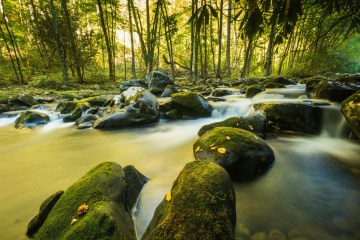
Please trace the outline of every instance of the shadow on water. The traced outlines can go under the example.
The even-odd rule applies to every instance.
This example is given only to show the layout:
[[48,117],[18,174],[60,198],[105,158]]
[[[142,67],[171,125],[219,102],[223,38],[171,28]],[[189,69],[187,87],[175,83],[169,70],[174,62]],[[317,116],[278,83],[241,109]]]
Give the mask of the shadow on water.
[[[0,181],[0,239],[26,239],[25,234],[27,224],[36,213],[43,200],[58,190],[65,190],[95,165],[105,161],[114,161],[123,166],[133,165],[150,179],[143,189],[135,214],[138,236],[142,235],[156,207],[160,202],[185,164],[193,160],[192,145],[197,139],[197,132],[203,125],[232,116],[240,116],[251,112],[251,100],[236,96],[231,98],[225,103],[214,103],[214,117],[205,119],[172,122],[162,121],[158,124],[141,128],[112,131],[103,131],[92,129],[78,130],[72,125],[63,123],[54,115],[51,123],[43,127],[34,129],[13,129],[13,120],[0,118],[0,167],[2,171]],[[275,153],[275,163],[265,174],[253,181],[245,183],[234,183],[237,201],[237,221],[236,236],[242,239],[304,239],[345,240],[360,239],[360,207],[360,149],[358,144],[334,136],[342,136],[335,133],[323,133],[320,137],[285,135],[267,141]],[[328,113],[339,114],[337,106]],[[302,94],[300,88],[295,90],[299,98]],[[277,99],[282,94],[272,92]],[[288,99],[283,94],[282,100]]]

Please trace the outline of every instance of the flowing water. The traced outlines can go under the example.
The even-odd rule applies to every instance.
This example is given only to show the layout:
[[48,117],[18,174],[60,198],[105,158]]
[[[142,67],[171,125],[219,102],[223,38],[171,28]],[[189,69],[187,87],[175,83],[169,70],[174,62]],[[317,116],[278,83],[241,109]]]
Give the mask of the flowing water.
[[[302,86],[295,88],[262,93],[250,100],[238,95],[229,96],[226,102],[214,103],[213,118],[170,122],[164,121],[147,127],[110,131],[104,131],[92,129],[78,130],[71,124],[62,122],[56,113],[51,113],[51,121],[48,125],[34,129],[14,129],[13,124],[16,117],[0,117],[0,239],[26,239],[25,234],[27,224],[37,212],[40,205],[47,197],[59,190],[65,190],[93,167],[104,161],[112,161],[124,166],[131,164],[150,179],[143,189],[135,214],[137,233],[141,236],[150,220],[155,209],[162,199],[185,164],[193,160],[192,145],[197,139],[197,132],[202,125],[232,116],[243,116],[252,112],[251,103],[272,99],[290,101],[298,98],[305,99]],[[340,138],[344,122],[340,114],[338,105],[332,104],[325,116],[323,133],[319,136],[284,135],[266,140],[274,151],[276,162],[268,172],[254,181],[243,183],[234,183],[237,201],[237,222],[236,235],[242,239],[267,239],[259,237],[267,235],[271,239],[355,240],[360,238],[360,152],[359,144]]]

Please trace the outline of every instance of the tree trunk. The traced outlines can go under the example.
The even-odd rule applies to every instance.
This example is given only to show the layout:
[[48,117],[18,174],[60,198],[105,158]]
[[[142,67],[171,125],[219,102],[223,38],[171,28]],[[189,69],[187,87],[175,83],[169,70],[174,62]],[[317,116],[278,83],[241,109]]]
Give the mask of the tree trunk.
[[131,6],[130,0],[127,1],[128,5],[129,22],[130,33],[131,41],[131,46],[132,64],[132,78],[135,79],[136,79],[136,73],[135,58],[134,41],[133,32],[132,23]]
[[112,48],[110,45],[110,41],[105,22],[104,15],[102,7],[101,0],[97,0],[97,6],[98,6],[100,22],[101,26],[104,36],[107,52],[108,58],[109,76],[109,78],[113,81],[115,81],[115,75],[113,67],[113,59]]
[[245,52],[244,63],[243,68],[241,74],[241,76],[242,78],[246,76],[248,72],[250,67],[251,57],[252,42],[252,38],[250,38],[249,37],[248,42]]
[[[2,0],[0,0],[2,11],[3,20],[8,34],[11,46],[12,47],[17,67],[18,76],[20,79],[21,84],[25,84],[24,78],[23,77],[21,60],[19,57],[21,56],[20,52],[15,43],[14,38],[13,32],[11,31],[5,11],[4,5]],[[6,42],[5,34],[3,32],[4,41]]]
[[[171,33],[168,22],[167,24],[165,20],[164,22],[165,33],[167,45],[169,57],[170,58],[172,75],[174,82],[175,80],[175,75],[174,60],[172,43],[171,34]],[[168,19],[169,18],[165,2],[161,5],[162,12],[164,17],[164,19]]]
[[55,39],[57,43],[62,64],[63,76],[63,82],[66,83],[68,82],[68,75],[67,66],[65,48],[64,50],[63,45],[61,42],[60,36],[58,28],[58,23],[56,14],[56,10],[54,4],[54,0],[50,0],[50,6],[52,15],[54,32]]
[[282,71],[283,64],[288,54],[290,46],[292,41],[293,34],[292,32],[288,40],[287,44],[283,53],[280,60],[279,65],[278,73],[276,74],[280,75]]
[[[195,43],[196,39],[195,34],[195,27],[194,20],[192,20],[191,23],[191,37],[190,42],[191,40],[190,60],[190,77],[191,81],[193,81],[194,73],[194,68],[193,63],[194,65],[195,47]],[[193,16],[195,12],[195,8],[196,6],[195,1],[197,2],[197,0],[196,0],[192,0],[191,12],[191,16]]]
[[272,74],[273,57],[274,49],[275,33],[276,19],[278,18],[275,18],[271,24],[271,28],[269,38],[268,46],[266,54],[265,61],[264,70],[265,76],[268,76]]
[[221,0],[220,3],[220,14],[218,38],[218,57],[217,70],[216,77],[221,78],[221,60],[222,42],[222,31],[223,11],[223,0]]
[[75,41],[75,33],[72,27],[70,15],[67,5],[67,0],[61,0],[61,4],[64,11],[64,15],[66,23],[66,27],[67,26],[70,40],[72,57],[74,60],[75,69],[77,74],[77,78],[79,83],[83,83],[83,78],[81,70],[80,58]]
[[[204,18],[204,23],[202,24],[204,24],[203,28],[204,32],[204,58],[203,73],[203,77],[205,81],[207,77],[207,34],[206,21],[205,19],[207,18]],[[206,5],[206,0],[204,0],[203,5],[203,6]]]
[[227,37],[226,54],[226,58],[227,74],[228,79],[231,75],[231,54],[230,50],[231,38],[231,18],[232,4],[232,0],[229,0],[228,7],[227,25]]

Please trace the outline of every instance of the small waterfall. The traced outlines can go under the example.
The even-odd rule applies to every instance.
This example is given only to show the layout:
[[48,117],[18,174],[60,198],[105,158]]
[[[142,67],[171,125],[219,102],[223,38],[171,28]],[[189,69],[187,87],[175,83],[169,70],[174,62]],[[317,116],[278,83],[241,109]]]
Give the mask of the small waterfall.
[[348,136],[350,132],[350,130],[347,125],[345,119],[340,110],[340,105],[338,104],[330,104],[332,105],[322,106],[323,112],[323,122],[321,136],[326,137],[339,138],[343,138]]
[[237,116],[244,116],[248,114],[249,110],[251,110],[252,106],[251,107],[252,104],[251,99],[242,98],[236,97],[238,98],[232,98],[225,102],[215,102],[211,103],[214,109],[212,113],[212,117],[215,118],[227,118]]

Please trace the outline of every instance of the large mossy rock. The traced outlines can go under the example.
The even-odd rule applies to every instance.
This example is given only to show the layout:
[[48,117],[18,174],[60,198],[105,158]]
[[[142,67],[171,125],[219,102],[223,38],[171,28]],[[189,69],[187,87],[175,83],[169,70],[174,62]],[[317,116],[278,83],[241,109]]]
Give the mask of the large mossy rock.
[[33,111],[23,111],[20,116],[16,119],[14,128],[24,128],[24,127],[28,128],[32,128],[38,126],[44,125],[50,122],[50,118],[47,114],[39,112]]
[[34,239],[69,239],[73,240],[94,239],[117,239],[129,240],[136,239],[134,225],[131,214],[126,208],[127,183],[125,174],[121,166],[116,163],[108,162],[104,162],[95,167],[65,191],[52,208],[43,224],[34,236]]
[[228,127],[239,128],[252,132],[258,136],[262,138],[264,138],[265,134],[265,128],[266,120],[262,115],[258,114],[248,116],[244,117],[232,117],[222,121],[218,122],[211,123],[203,126],[198,132],[198,136],[202,136],[203,135],[207,132],[217,127]]
[[278,76],[280,77],[271,78],[273,79],[268,79],[262,82],[262,84],[266,85],[270,84],[274,86],[282,86],[291,85],[295,85],[295,83],[285,78],[286,77]]
[[323,119],[323,112],[321,108],[314,102],[302,102],[268,102],[258,103],[253,105],[254,109],[258,111],[264,112],[266,116],[267,126],[267,130],[281,130],[299,132],[307,134],[319,134],[321,131]]
[[176,93],[171,95],[172,99],[171,104],[171,109],[176,111],[182,118],[192,118],[207,117],[211,116],[212,111],[213,109],[209,102],[203,97],[200,95],[196,93],[190,92],[179,92],[181,93]]
[[123,92],[120,98],[122,109],[116,109],[115,112],[112,112],[102,118],[97,120],[94,125],[94,128],[101,129],[113,129],[126,127],[131,126],[137,126],[157,122],[160,117],[159,109],[159,105],[156,97],[147,90],[143,88],[131,87],[127,91]]
[[356,90],[352,87],[347,86],[338,82],[332,81],[322,80],[317,84],[313,90],[312,94],[315,98],[322,99],[327,99],[331,101],[338,102],[340,103],[350,96],[356,92]]
[[149,88],[159,89],[163,91],[168,85],[174,85],[174,81],[170,77],[163,73],[159,71],[154,71],[149,74],[150,77]]
[[141,240],[193,240],[197,239],[218,240],[228,240],[235,239],[234,233],[236,222],[236,213],[234,188],[227,172],[222,168],[216,164],[206,161],[195,161],[187,164],[183,169],[173,184],[172,188],[166,195],[156,210],[152,219]]
[[250,180],[266,170],[272,165],[275,159],[273,151],[269,145],[263,140],[252,133],[242,129],[227,127],[217,127],[203,135],[193,144],[193,152],[196,160],[205,160],[214,162],[226,169],[233,180]]
[[245,93],[246,98],[251,98],[255,96],[257,94],[263,91],[265,91],[265,87],[263,87],[263,86],[259,84],[254,84],[256,85],[252,85],[248,87]]
[[352,130],[357,136],[360,140],[360,90],[354,94],[347,98],[341,105],[341,111],[343,114],[348,124]]
[[16,109],[21,110],[25,110],[25,109],[37,104],[38,104],[34,98],[33,96],[26,94],[19,94],[9,99],[9,103]]
[[28,228],[26,234],[28,237],[32,238],[34,235],[39,229],[43,224],[54,206],[56,203],[60,198],[64,192],[63,191],[59,191],[49,197],[41,204],[38,215],[37,215],[32,219],[28,225]]

